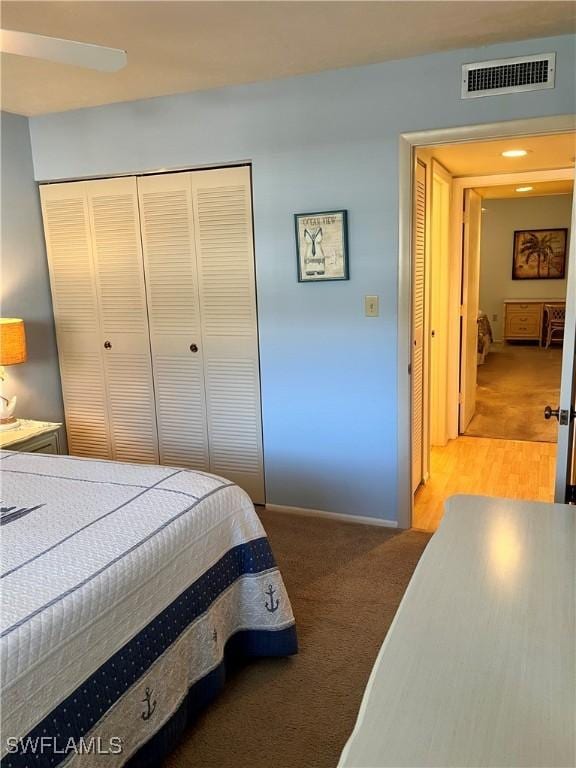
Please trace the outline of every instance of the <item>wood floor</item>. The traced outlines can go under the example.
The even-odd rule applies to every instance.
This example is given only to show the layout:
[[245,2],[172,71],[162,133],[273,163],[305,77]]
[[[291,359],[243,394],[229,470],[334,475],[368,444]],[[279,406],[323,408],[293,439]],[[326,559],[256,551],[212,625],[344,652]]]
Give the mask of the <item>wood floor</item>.
[[450,442],[443,448],[432,448],[430,478],[426,485],[420,487],[415,496],[413,528],[428,531],[436,530],[442,517],[444,500],[452,495],[462,493],[532,500],[553,501],[556,448],[556,443],[532,442],[462,436]]

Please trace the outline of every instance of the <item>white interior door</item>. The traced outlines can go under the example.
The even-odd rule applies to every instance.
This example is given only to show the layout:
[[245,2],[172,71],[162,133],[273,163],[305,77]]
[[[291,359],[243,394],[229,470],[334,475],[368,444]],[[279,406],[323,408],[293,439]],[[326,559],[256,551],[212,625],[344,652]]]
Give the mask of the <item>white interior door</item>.
[[475,413],[476,405],[478,324],[480,265],[481,209],[481,197],[475,190],[467,189],[464,196],[463,253],[463,265],[461,315],[462,328],[461,337],[460,392],[459,426],[460,433],[464,433]]
[[40,186],[40,191],[57,339],[69,452],[76,455],[105,459],[112,458],[112,451],[108,415],[107,395],[103,372],[103,349],[101,343],[100,317],[94,272],[89,211],[84,182]]
[[146,298],[143,269],[136,178],[130,177],[85,182],[92,234],[95,281],[100,307],[100,345],[103,355],[113,459],[120,461],[158,463],[157,433]]
[[576,195],[573,194],[571,231],[568,261],[565,326],[562,361],[562,373],[560,397],[555,493],[555,501],[563,503],[567,500],[568,486],[576,484],[576,432],[575,427],[576,397]]
[[200,315],[190,173],[176,173],[138,178],[138,183],[142,228],[142,235],[149,313],[149,320],[156,399],[160,463],[204,470],[210,469],[204,379],[204,359]]
[[426,166],[417,160],[415,171],[414,198],[413,271],[412,318],[412,348],[411,369],[412,399],[412,488],[414,492],[423,480],[424,422],[424,341],[425,319],[426,225],[426,210],[427,206],[426,191]]
[[430,213],[430,384],[430,441],[433,446],[445,446],[448,440],[448,381],[449,359],[450,251],[450,211],[452,178],[439,162],[432,160],[432,183]]
[[265,502],[263,462],[259,363],[252,218],[250,168],[238,167],[194,172],[190,174],[193,202],[201,316],[210,464],[211,471],[233,480],[249,493],[255,503]]

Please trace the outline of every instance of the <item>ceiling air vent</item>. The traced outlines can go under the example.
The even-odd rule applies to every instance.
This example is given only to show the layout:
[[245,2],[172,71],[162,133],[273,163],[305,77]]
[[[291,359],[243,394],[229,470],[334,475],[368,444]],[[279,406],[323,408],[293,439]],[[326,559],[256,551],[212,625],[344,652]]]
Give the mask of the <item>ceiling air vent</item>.
[[466,99],[501,94],[550,88],[554,88],[555,60],[556,54],[552,53],[480,62],[462,65],[462,98]]

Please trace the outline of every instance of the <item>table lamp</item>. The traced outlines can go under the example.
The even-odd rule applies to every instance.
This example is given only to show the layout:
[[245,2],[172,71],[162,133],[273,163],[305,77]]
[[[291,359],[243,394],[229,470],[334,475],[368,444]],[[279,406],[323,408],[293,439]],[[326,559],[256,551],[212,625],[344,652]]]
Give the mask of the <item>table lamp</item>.
[[[26,362],[26,340],[23,320],[14,318],[0,318],[0,386],[3,390],[3,384],[6,378],[4,366]],[[14,414],[17,399],[14,395],[10,399],[4,396],[4,392],[0,390],[0,431],[17,428],[19,423]]]

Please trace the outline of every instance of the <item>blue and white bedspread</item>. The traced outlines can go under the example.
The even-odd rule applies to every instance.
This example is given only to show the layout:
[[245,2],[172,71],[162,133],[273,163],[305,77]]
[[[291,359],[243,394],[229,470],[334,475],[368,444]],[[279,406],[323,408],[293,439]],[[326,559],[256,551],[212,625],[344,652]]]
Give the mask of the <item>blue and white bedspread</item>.
[[290,655],[298,650],[291,606],[263,529],[248,496],[235,485],[220,478],[195,471],[1,451],[1,597],[2,767],[43,766],[120,766],[167,723],[196,690],[205,695],[206,685],[222,667],[226,644],[245,656]]

